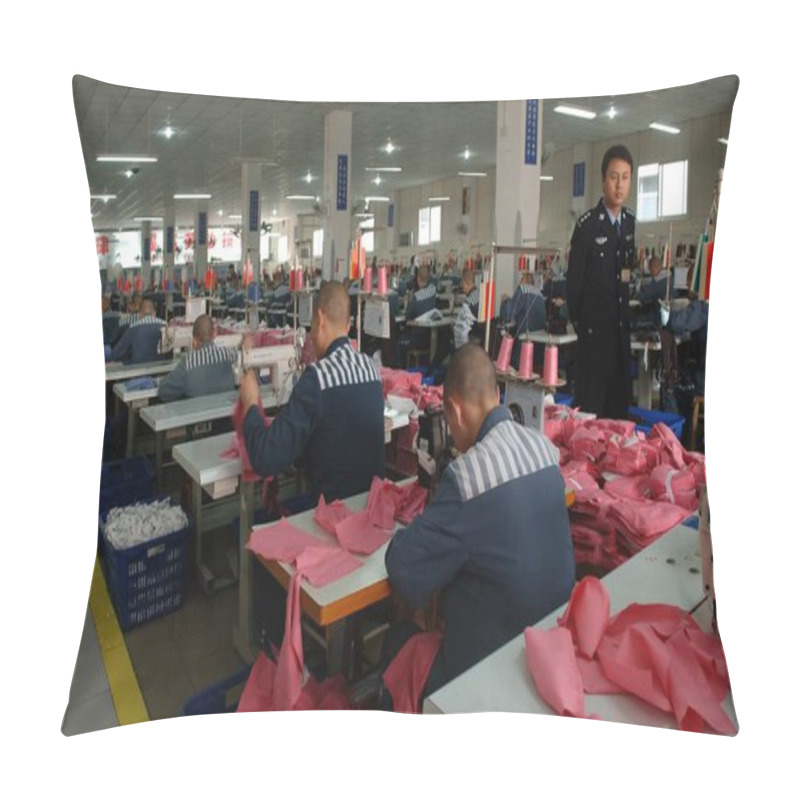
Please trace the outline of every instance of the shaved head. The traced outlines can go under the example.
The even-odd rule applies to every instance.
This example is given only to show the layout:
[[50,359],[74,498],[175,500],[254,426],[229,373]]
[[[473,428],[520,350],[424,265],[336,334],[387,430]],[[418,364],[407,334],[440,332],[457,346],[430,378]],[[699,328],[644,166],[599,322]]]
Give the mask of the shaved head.
[[206,314],[202,314],[197,317],[193,325],[192,332],[193,338],[202,344],[212,340],[213,336],[213,324],[210,316]]
[[495,368],[487,353],[479,345],[468,343],[459,348],[451,359],[445,378],[443,388],[443,396],[446,403],[448,399],[456,398],[465,404],[476,405],[495,402],[497,390],[497,382]]
[[140,312],[141,316],[155,315],[155,308],[152,300],[146,299],[141,301]]
[[418,269],[417,276],[418,282],[423,286],[427,284],[429,280],[430,272],[428,265],[421,265]]
[[337,281],[330,281],[322,286],[316,298],[314,307],[315,311],[320,310],[335,329],[348,328],[350,315],[350,299],[343,284]]

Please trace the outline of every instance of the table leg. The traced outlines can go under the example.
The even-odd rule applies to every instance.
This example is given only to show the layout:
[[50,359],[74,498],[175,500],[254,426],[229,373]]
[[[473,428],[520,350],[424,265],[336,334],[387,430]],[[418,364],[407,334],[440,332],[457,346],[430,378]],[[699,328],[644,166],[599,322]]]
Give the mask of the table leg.
[[165,435],[164,431],[156,431],[156,437],[155,450],[156,472],[157,484],[159,493],[163,491],[163,455],[164,439]]
[[430,330],[430,350],[429,365],[433,365],[437,350],[438,338],[438,327],[434,326]]
[[254,482],[245,482],[240,477],[240,517],[239,540],[239,595],[238,624],[234,629],[233,638],[235,647],[243,659],[249,663],[253,663],[255,650],[253,643],[252,620],[252,575],[253,563],[246,545],[252,526],[254,511]]
[[344,673],[347,663],[347,655],[348,631],[347,618],[336,621],[331,624],[325,629],[327,646],[326,663],[328,676],[333,676]]
[[645,365],[645,355],[644,351],[640,351],[638,356],[639,362],[637,384],[638,390],[637,403],[640,408],[651,410],[652,404],[652,376],[650,371]]
[[136,410],[135,405],[131,402],[128,412],[127,428],[126,449],[126,457],[131,457],[133,454],[134,438],[136,422]]

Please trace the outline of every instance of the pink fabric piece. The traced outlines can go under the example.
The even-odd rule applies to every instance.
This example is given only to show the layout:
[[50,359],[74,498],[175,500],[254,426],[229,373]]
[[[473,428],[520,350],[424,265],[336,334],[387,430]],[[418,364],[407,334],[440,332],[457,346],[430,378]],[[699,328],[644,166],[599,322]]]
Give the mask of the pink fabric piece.
[[592,429],[587,426],[583,426],[576,429],[568,441],[568,445],[572,453],[575,458],[582,457],[587,458],[594,462],[598,462],[604,455],[606,451],[608,438],[608,434],[600,430]]
[[662,464],[656,467],[650,475],[649,486],[651,496],[654,500],[670,502],[690,511],[695,511],[699,506],[699,500],[694,476],[688,467],[682,470],[677,470],[666,464]]
[[316,547],[321,544],[319,540],[311,534],[302,530],[283,519],[273,524],[254,527],[246,546],[251,552],[268,560],[276,560],[291,563],[307,547]]
[[351,515],[337,523],[335,530],[335,535],[341,546],[351,552],[367,555],[372,553],[384,544],[389,541],[392,532],[372,525],[369,516],[369,512],[365,510]]
[[253,665],[238,703],[237,712],[252,712],[273,710],[273,690],[276,665],[264,652],[260,652]]
[[402,493],[396,506],[396,511],[395,516],[396,520],[402,524],[407,525],[417,516],[423,511],[427,502],[428,494],[427,489],[421,486],[416,481],[402,489]]
[[616,521],[625,533],[636,543],[646,543],[668,531],[682,521],[687,515],[686,510],[678,506],[668,503],[651,501],[617,500],[608,509],[609,518]]
[[676,435],[668,426],[660,422],[653,426],[648,437],[648,441],[652,442],[659,446],[661,451],[661,458],[660,463],[668,463],[673,467],[677,469],[682,469],[685,465],[685,451]]
[[366,508],[369,521],[375,527],[393,533],[396,506],[394,497],[389,492],[385,491],[385,484],[380,478],[374,477],[371,486]]
[[582,579],[573,590],[564,616],[558,620],[558,624],[570,631],[579,653],[591,659],[594,655],[608,625],[610,612],[610,602],[607,590],[600,580],[593,576],[587,576]]
[[574,490],[576,501],[587,501],[597,494],[601,492],[600,487],[595,479],[587,472],[574,472],[569,476],[564,476],[566,488]]
[[302,552],[297,555],[295,562],[297,572],[302,574],[313,586],[318,587],[326,585],[340,579],[358,569],[363,563],[359,558],[339,547],[322,544],[305,547]]
[[291,577],[288,592],[284,638],[278,658],[273,687],[273,698],[275,710],[291,710],[298,701],[303,686],[303,675],[304,665],[303,661],[302,632],[300,621],[300,585],[301,575],[298,571]]
[[321,494],[313,516],[313,521],[324,531],[334,537],[336,524],[347,517],[352,515],[354,512],[347,508],[342,501],[337,500],[330,504],[326,504],[324,497]]
[[[234,429],[234,446],[238,449],[239,457],[242,462],[242,479],[246,482],[253,482],[259,480],[261,476],[253,469],[247,453],[243,432],[243,425],[246,414],[244,408],[240,399],[238,399],[232,413]],[[257,402],[257,408],[259,415],[268,427],[273,420],[265,415],[260,395]]]
[[583,686],[570,633],[567,629],[558,626],[548,630],[541,630],[530,627],[525,629],[524,636],[527,665],[537,689],[543,700],[560,715],[584,718],[586,716]]
[[609,679],[597,659],[588,659],[577,654],[576,661],[581,677],[585,694],[623,694],[627,691]]
[[384,683],[392,698],[394,711],[402,713],[420,713],[422,694],[434,661],[440,649],[442,634],[436,630],[413,635],[402,647],[383,674]]
[[649,491],[649,484],[648,479],[644,476],[628,476],[606,481],[603,487],[605,492],[612,497],[616,499],[621,498],[635,500],[643,500],[648,499]]

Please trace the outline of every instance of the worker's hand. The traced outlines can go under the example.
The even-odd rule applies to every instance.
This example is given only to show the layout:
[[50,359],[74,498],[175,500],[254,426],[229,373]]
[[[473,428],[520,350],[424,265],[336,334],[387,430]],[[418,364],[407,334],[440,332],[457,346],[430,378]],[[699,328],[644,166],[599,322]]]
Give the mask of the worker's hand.
[[254,344],[254,336],[250,333],[244,333],[242,341],[242,350],[249,350],[253,348]]
[[240,388],[240,400],[246,412],[250,406],[258,404],[259,394],[259,386],[257,377],[255,371],[251,369],[246,372],[242,380]]

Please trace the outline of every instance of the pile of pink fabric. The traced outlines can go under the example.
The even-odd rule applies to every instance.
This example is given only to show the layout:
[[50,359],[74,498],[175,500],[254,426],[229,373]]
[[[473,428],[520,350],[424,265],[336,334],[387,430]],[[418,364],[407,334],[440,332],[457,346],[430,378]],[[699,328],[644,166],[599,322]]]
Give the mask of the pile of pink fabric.
[[286,344],[293,344],[295,335],[293,330],[285,331],[282,329],[268,329],[255,331],[249,335],[252,337],[252,347],[262,347]]
[[575,502],[570,511],[576,561],[610,570],[672,528],[698,509],[700,492],[705,483],[704,455],[686,451],[673,431],[662,423],[656,423],[648,435],[636,430],[632,421],[582,419],[577,411],[560,405],[546,407],[545,433],[559,449],[561,469],[567,486],[575,491]]
[[677,607],[663,604],[631,604],[614,616],[610,616],[610,601],[604,585],[592,576],[583,579],[574,589],[565,613],[551,630],[527,628],[524,633],[527,665],[540,696],[557,714],[585,718],[585,695],[628,693],[675,717],[679,729],[696,732],[713,732],[734,736],[737,728],[721,706],[731,689],[721,640],[716,635],[704,633],[691,615]]
[[442,405],[443,399],[443,386],[427,386],[422,384],[422,373],[414,373],[382,367],[380,373],[383,389],[384,399],[390,395],[412,399],[418,409],[422,411],[428,406]]

